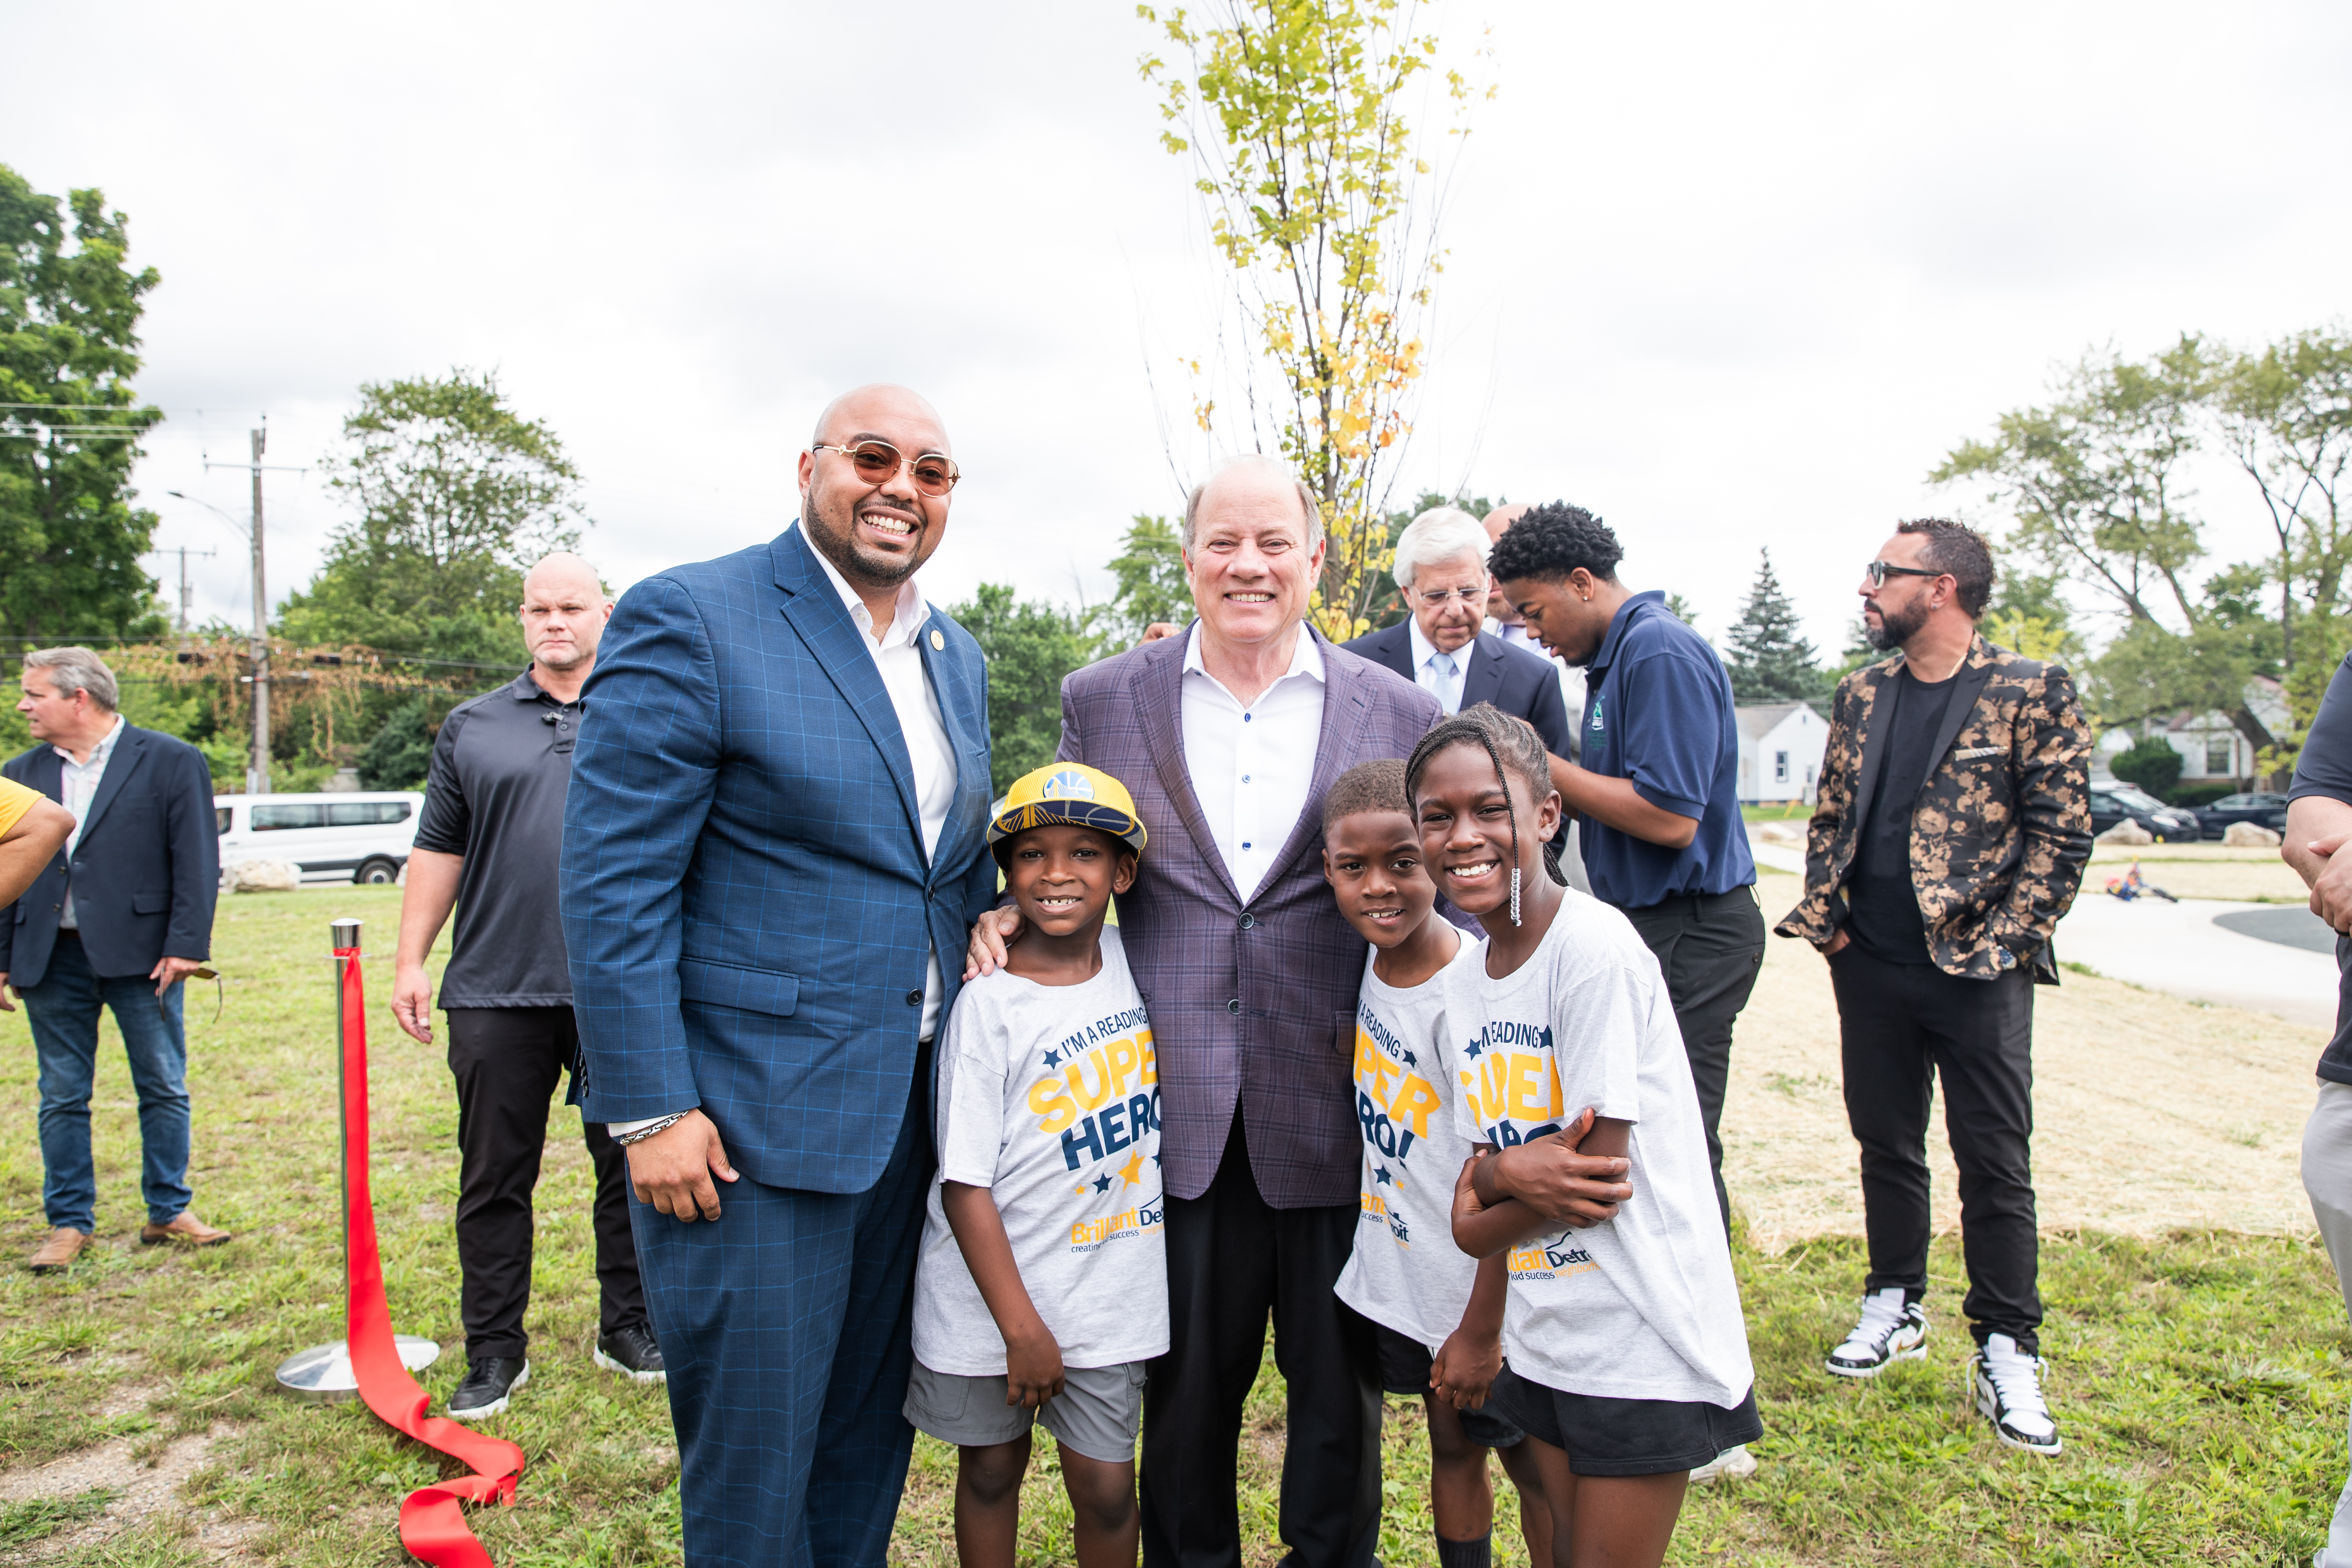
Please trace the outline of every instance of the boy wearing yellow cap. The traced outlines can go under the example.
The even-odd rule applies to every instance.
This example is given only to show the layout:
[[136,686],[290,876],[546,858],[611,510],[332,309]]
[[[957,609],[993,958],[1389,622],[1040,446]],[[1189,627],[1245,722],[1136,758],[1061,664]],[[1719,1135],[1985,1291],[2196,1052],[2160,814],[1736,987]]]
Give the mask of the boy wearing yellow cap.
[[964,985],[939,1044],[937,1126],[940,1181],[931,1193],[916,1276],[912,1373],[904,1414],[917,1428],[961,1447],[954,1516],[959,1556],[965,1568],[1012,1568],[1033,1421],[1055,1434],[1075,1517],[1075,1555],[1081,1568],[1132,1568],[1140,1539],[1133,1458],[1147,1362],[1169,1348],[1157,1074],[1150,1027],[1115,930],[1104,929],[1111,897],[1131,887],[1147,835],[1127,790],[1112,776],[1079,763],[1055,763],[1021,777],[993,810],[988,837],[1024,923],[1001,970]]

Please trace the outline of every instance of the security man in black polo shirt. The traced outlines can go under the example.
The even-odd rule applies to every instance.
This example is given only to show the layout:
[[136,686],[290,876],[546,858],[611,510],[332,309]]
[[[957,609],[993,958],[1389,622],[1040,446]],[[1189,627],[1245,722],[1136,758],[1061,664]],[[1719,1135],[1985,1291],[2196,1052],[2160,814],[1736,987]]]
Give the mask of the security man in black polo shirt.
[[[393,1008],[402,1029],[430,1045],[432,993],[424,961],[454,904],[457,921],[440,1001],[449,1023],[448,1058],[459,1101],[460,1190],[456,1217],[468,1369],[447,1410],[459,1420],[500,1413],[529,1375],[524,1322],[532,1269],[533,1200],[551,1093],[567,1068],[574,1074],[568,1102],[579,1100],[578,1037],[555,888],[565,800],[583,689],[611,605],[593,570],[576,555],[545,557],[527,575],[520,616],[532,666],[509,684],[453,709],[438,732],[430,765],[428,794],[405,876]],[[667,1381],[661,1355],[649,1328],[627,1209],[625,1157],[601,1123],[583,1123],[595,1174],[594,1225],[601,1313],[595,1363],[640,1382]]]

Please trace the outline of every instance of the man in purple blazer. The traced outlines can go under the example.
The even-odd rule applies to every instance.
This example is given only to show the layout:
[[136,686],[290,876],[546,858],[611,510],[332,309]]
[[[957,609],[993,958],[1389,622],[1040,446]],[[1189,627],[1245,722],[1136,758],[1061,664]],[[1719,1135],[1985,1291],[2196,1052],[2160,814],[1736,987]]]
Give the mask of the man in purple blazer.
[[[1151,1367],[1142,1439],[1143,1556],[1148,1568],[1236,1568],[1242,1559],[1234,1468],[1244,1396],[1258,1373],[1270,1314],[1289,1404],[1278,1532],[1297,1568],[1370,1568],[1380,1521],[1380,1386],[1370,1325],[1332,1295],[1358,1226],[1360,1144],[1351,1075],[1355,1005],[1367,952],[1322,880],[1320,805],[1330,783],[1360,762],[1406,756],[1442,711],[1427,692],[1323,638],[1304,622],[1325,549],[1314,496],[1271,458],[1232,458],[1189,496],[1181,538],[1199,617],[1188,629],[1074,672],[1064,683],[1061,756],[1107,770],[1128,786],[1148,827],[1152,853],[1118,910],[1125,949],[1150,1014],[1160,1079],[1171,1349]],[[975,925],[969,966],[985,973],[1020,926],[1017,912],[1000,908]]]

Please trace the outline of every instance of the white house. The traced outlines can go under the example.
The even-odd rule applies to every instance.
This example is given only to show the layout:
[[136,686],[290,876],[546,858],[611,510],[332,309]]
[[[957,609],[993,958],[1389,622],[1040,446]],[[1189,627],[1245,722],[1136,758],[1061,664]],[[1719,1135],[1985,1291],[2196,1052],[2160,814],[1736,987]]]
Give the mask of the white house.
[[1825,752],[1828,722],[1807,703],[1800,702],[1741,705],[1735,710],[1739,731],[1738,792],[1743,805],[1813,800]]
[[[2162,736],[2183,757],[2181,781],[2230,781],[2242,785],[2255,774],[2254,747],[2222,713],[2179,713],[2166,725]],[[2244,694],[2247,707],[2274,736],[2284,733],[2290,725],[2290,711],[2280,681],[2259,675],[2249,682]]]

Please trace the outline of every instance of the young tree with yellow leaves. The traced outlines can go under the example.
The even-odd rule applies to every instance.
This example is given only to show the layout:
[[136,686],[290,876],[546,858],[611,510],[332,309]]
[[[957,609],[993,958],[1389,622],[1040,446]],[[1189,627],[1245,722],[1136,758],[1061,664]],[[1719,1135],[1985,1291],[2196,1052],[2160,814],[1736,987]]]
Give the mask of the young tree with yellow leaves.
[[[1162,89],[1166,150],[1193,159],[1215,248],[1234,268],[1239,312],[1282,387],[1258,430],[1259,398],[1244,398],[1254,439],[1267,436],[1320,499],[1328,546],[1314,616],[1334,641],[1365,632],[1391,557],[1383,510],[1409,423],[1406,399],[1426,366],[1420,328],[1444,255],[1436,243],[1440,193],[1403,110],[1407,89],[1418,83],[1444,95],[1457,118],[1471,89],[1458,71],[1437,73],[1435,37],[1414,33],[1415,0],[1213,0],[1201,15],[1139,5],[1137,12],[1190,62],[1184,71],[1146,54],[1141,74]],[[1195,416],[1205,432],[1217,417],[1213,386],[1195,399]]]

